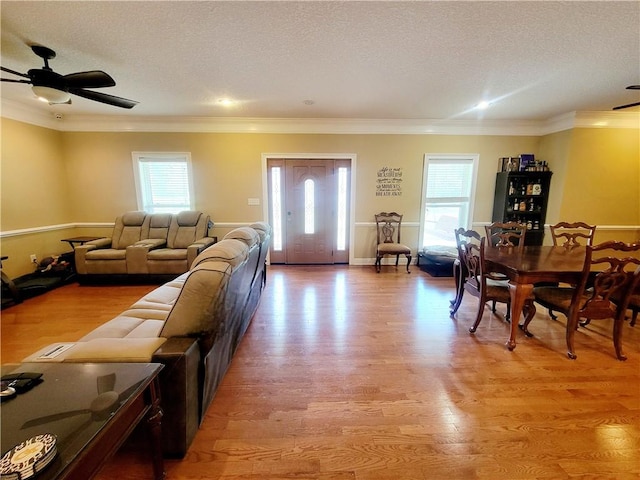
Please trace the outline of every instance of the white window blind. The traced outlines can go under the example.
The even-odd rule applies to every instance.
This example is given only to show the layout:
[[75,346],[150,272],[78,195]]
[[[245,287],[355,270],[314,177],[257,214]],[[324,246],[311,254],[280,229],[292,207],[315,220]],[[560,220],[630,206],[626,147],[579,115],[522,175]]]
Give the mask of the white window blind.
[[144,153],[134,152],[133,157],[136,182],[136,189],[139,209],[152,213],[175,213],[186,210],[193,210],[192,180],[191,176],[190,153]]
[[460,156],[432,156],[426,155],[423,176],[423,196],[421,230],[421,248],[432,246],[455,246],[454,230],[461,227],[469,229],[471,224],[478,155]]
[[432,201],[445,200],[469,200],[472,177],[472,166],[471,162],[447,160],[431,160],[428,166],[426,198]]

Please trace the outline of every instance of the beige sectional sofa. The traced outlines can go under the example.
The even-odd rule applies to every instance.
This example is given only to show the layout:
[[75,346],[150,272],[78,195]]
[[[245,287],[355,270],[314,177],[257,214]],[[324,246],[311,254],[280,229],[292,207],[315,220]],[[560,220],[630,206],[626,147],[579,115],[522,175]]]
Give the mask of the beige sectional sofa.
[[256,310],[265,282],[265,261],[270,242],[271,232],[269,225],[260,222],[247,227],[238,228],[228,233],[221,241],[206,248],[195,259],[187,272],[160,286],[131,305],[128,309],[75,342],[49,345],[28,357],[24,362],[159,362],[165,365],[160,377],[163,418],[164,455],[174,457],[184,456],[231,361],[232,357]]
[[208,236],[210,217],[198,211],[184,211],[177,214],[157,213],[152,215],[142,211],[134,211],[123,214],[116,219],[112,236],[102,238],[88,242],[75,248],[75,267],[80,283],[128,275],[131,279],[151,275],[168,277],[184,273],[189,269],[197,255],[214,242],[214,238]]

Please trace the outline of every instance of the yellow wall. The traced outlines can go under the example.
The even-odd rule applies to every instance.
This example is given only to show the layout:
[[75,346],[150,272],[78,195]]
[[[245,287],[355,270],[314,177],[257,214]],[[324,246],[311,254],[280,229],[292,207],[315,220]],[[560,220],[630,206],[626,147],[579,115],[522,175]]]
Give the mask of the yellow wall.
[[573,215],[595,224],[622,225],[640,223],[640,192],[638,181],[640,177],[640,139],[638,130],[602,129],[589,129],[579,128],[574,131],[570,155],[571,161],[567,174],[573,181],[565,183],[564,196],[560,212],[561,216],[567,217]]
[[540,155],[544,158],[554,159],[552,165],[553,174],[551,180],[549,200],[546,218],[546,224],[555,224],[561,220],[560,208],[564,200],[564,187],[567,177],[567,171],[570,160],[570,152],[573,130],[566,130],[541,137],[540,145]]
[[29,254],[36,254],[40,260],[46,255],[65,250],[65,245],[59,241],[74,229],[63,227],[75,221],[70,206],[67,166],[64,160],[62,141],[63,134],[57,131],[14,121],[3,119],[2,124],[0,179],[1,193],[0,206],[1,210],[0,229],[3,233],[8,231],[19,232],[23,229],[37,227],[42,231],[26,235],[4,236],[1,241],[1,254],[11,257],[3,263],[3,269],[11,276],[32,272],[34,268],[29,259]]
[[[480,174],[478,180],[478,204],[476,208],[476,219],[488,219],[491,214],[497,159],[502,156],[534,151],[538,142],[536,137],[457,136],[381,135],[230,134],[188,133],[72,133],[64,133],[66,162],[69,168],[69,191],[74,217],[79,222],[112,221],[119,213],[137,208],[131,156],[131,151],[191,151],[195,185],[196,208],[207,212],[218,222],[251,222],[262,218],[262,207],[247,206],[247,197],[262,197],[261,157],[263,153],[316,153],[321,154],[344,153],[357,155],[357,199],[355,211],[355,222],[372,222],[372,212],[387,209],[405,212],[405,222],[419,221],[423,158],[425,153],[480,153]],[[384,166],[403,167],[403,196],[395,198],[375,197],[376,171]]]
[[[196,208],[209,214],[218,225],[212,234],[223,236],[227,227],[263,219],[263,206],[247,206],[247,198],[262,198],[262,154],[353,154],[357,156],[356,168],[355,235],[351,245],[356,259],[367,259],[373,256],[373,213],[384,210],[394,210],[404,213],[403,240],[413,246],[417,244],[424,153],[479,153],[480,159],[473,223],[480,224],[491,221],[495,177],[499,157],[529,153],[548,161],[554,173],[549,208],[548,223],[564,219],[579,219],[605,225],[640,225],[638,131],[632,130],[576,129],[544,136],[402,135],[264,134],[95,132],[59,132],[2,118],[2,215],[0,227],[3,233],[2,253],[11,257],[5,264],[5,271],[13,277],[33,270],[27,255],[35,252],[40,257],[69,250],[60,240],[71,233],[109,235],[110,228],[99,225],[112,223],[117,215],[137,208],[131,151],[186,151],[192,154]],[[401,167],[403,171],[402,197],[375,197],[376,173],[382,167]],[[69,223],[81,224],[78,228],[7,237],[4,232]],[[614,171],[611,181],[602,179],[604,171]],[[634,205],[621,211],[615,205]],[[614,216],[606,213],[615,208]]]
[[540,148],[541,155],[553,155],[565,158],[565,162],[554,162],[554,174],[551,187],[550,204],[546,222],[552,224],[561,221],[581,221],[598,226],[595,238],[596,243],[613,239],[631,242],[640,240],[640,231],[626,228],[631,225],[636,226],[640,225],[640,130],[634,129],[578,128],[549,135],[542,138]]
[[62,146],[62,132],[3,119],[2,123],[1,172],[2,202],[1,206],[2,218],[2,231],[38,226],[68,223],[74,220],[69,208],[68,179]]

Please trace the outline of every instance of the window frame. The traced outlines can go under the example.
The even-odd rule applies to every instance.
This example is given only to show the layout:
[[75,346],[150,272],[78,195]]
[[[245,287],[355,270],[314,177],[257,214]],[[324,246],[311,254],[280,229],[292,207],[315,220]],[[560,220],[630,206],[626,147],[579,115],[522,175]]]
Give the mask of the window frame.
[[132,157],[136,194],[137,205],[138,209],[150,213],[157,213],[156,206],[151,202],[145,203],[143,183],[140,173],[140,167],[142,162],[168,162],[185,163],[187,172],[187,183],[189,203],[190,204],[173,208],[169,211],[167,207],[163,207],[162,212],[171,213],[175,213],[186,210],[194,210],[195,204],[194,200],[195,196],[194,191],[191,156],[190,152],[132,152]]
[[[466,202],[468,204],[467,211],[467,221],[466,225],[457,225],[466,229],[472,228],[476,194],[476,189],[478,172],[479,154],[424,154],[421,200],[421,210],[418,245],[418,250],[421,251],[429,245],[424,245],[424,239],[426,227],[425,222],[427,208],[427,204],[435,202],[429,200],[427,189],[429,166],[430,162],[439,161],[452,162],[450,163],[470,162],[472,170],[470,191],[468,196],[460,197],[439,198],[438,203]],[[451,233],[453,238],[453,230]]]

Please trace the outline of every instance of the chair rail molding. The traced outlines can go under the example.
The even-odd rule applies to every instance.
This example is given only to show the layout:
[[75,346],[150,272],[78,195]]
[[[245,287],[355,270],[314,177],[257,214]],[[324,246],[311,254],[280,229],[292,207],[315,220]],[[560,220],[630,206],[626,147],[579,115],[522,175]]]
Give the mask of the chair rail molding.
[[[3,231],[0,231],[0,239],[4,238],[27,235],[42,233],[51,231],[62,230],[73,228],[113,228],[115,224],[114,222],[79,222],[77,223],[71,223],[50,225]],[[230,229],[252,225],[252,222],[215,222],[213,228]]]

